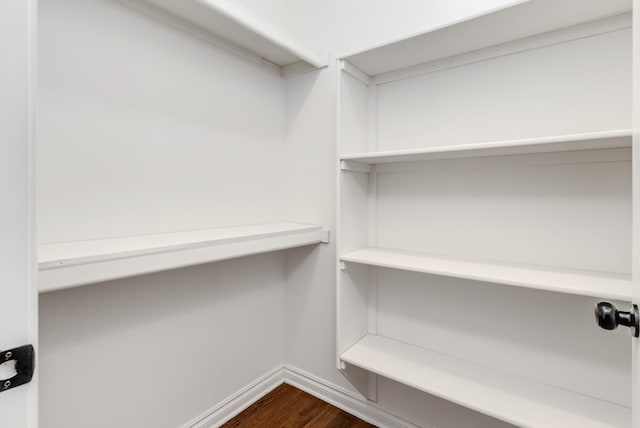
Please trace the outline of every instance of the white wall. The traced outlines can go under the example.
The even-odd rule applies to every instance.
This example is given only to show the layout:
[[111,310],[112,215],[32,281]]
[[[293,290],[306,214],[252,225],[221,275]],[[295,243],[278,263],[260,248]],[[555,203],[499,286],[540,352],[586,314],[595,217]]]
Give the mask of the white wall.
[[234,0],[234,1],[243,5],[246,9],[259,16],[266,21],[268,21],[275,26],[283,28],[285,24],[284,20],[285,16],[284,12],[285,0]]
[[334,114],[334,66],[288,79],[285,84],[286,140],[290,171],[295,180],[288,180],[286,188],[287,204],[291,214],[300,221],[321,224],[331,230],[330,244],[318,247],[312,251],[287,253],[286,332],[287,363],[319,375],[332,382],[336,380],[335,361],[335,180],[336,151],[334,141],[335,119]]
[[282,253],[264,255],[210,264],[44,294],[40,299],[40,428],[111,428],[115,427],[176,428],[195,418],[282,363],[283,357],[284,270]]
[[[284,219],[284,84],[279,74],[209,45],[143,15],[116,0],[46,0],[40,2],[39,39],[38,160],[38,219],[40,243],[274,221]],[[41,310],[39,371],[41,375],[41,428],[130,427],[174,428],[190,421],[284,361],[284,330],[285,274],[283,253],[274,253],[44,294],[40,299]]]
[[284,212],[282,204],[284,106],[283,81],[277,72],[258,66],[155,21],[115,0],[47,0],[40,3],[38,131],[38,224],[40,242],[50,242],[283,220]]

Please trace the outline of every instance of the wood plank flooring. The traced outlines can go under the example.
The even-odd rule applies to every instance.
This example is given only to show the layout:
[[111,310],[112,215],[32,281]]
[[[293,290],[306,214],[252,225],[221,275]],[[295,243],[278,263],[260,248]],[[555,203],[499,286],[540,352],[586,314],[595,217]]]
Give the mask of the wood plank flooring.
[[282,384],[246,409],[241,413],[222,426],[222,428],[368,428],[375,427],[307,393],[287,384]]

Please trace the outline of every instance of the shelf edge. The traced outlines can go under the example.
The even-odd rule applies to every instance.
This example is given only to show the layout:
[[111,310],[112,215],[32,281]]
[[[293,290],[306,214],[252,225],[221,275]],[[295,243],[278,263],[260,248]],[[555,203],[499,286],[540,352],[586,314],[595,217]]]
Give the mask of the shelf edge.
[[39,273],[39,292],[45,292],[151,273],[259,254],[321,243],[328,240],[328,231],[315,226],[311,229],[300,230],[290,233],[274,233],[256,238],[249,238],[237,240],[227,240],[222,243],[184,247],[172,250],[111,258],[96,259],[89,263],[73,264],[64,265],[54,269],[42,269]]
[[[430,156],[438,160],[438,155],[442,155],[441,159],[446,159],[446,155],[458,155],[469,158],[476,157],[496,156],[510,154],[528,154],[567,151],[580,151],[631,147],[632,129],[617,129],[611,130],[553,136],[466,144],[446,146],[439,146],[411,149],[389,151],[369,152],[340,155],[339,160],[344,161],[355,161],[368,164],[418,161],[425,160]],[[483,151],[495,151],[499,153],[482,154]],[[416,159],[401,160],[402,157],[416,157]],[[566,147],[574,143],[576,147]],[[610,143],[598,142],[612,140]],[[420,159],[422,155],[426,159]],[[552,149],[556,146],[556,151]]]
[[[464,260],[439,259],[443,261],[472,265],[469,272],[456,272],[451,269],[439,268],[429,268],[408,262],[404,264],[387,262],[359,256],[356,251],[340,256],[341,261],[379,267],[462,279],[529,289],[605,299],[609,299],[626,302],[630,302],[632,297],[631,281],[614,278],[607,278],[595,276],[591,277],[587,274],[568,272],[549,271],[504,265],[463,261]],[[521,270],[522,275],[528,273],[555,275],[579,278],[583,277],[591,281],[600,281],[604,284],[614,285],[616,289],[584,289],[560,285],[555,285],[545,281],[527,281],[511,277],[504,274],[483,274],[480,270],[490,268],[516,270]],[[416,254],[408,254],[390,251],[387,253],[394,256],[403,256],[419,258],[421,257],[438,260],[438,257],[429,257]],[[475,273],[472,268],[476,268]]]

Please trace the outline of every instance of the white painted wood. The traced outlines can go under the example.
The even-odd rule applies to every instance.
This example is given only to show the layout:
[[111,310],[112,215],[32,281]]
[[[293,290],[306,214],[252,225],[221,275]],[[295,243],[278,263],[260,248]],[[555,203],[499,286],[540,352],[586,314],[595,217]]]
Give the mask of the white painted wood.
[[[337,323],[339,327],[337,331],[337,344],[338,354],[345,350],[357,340],[367,333],[368,325],[367,315],[371,289],[368,283],[368,270],[366,266],[352,266],[343,271],[338,270],[337,287]],[[338,193],[340,210],[339,221],[340,234],[338,242],[338,252],[349,252],[368,245],[369,233],[367,218],[369,175],[358,172],[338,172],[340,189]]]
[[631,301],[631,282],[629,276],[582,271],[571,271],[549,270],[539,267],[513,266],[451,259],[391,250],[374,248],[366,248],[343,255],[339,258],[343,261],[387,268],[405,270],[424,273],[527,288],[608,299]]
[[367,85],[357,78],[350,74],[340,72],[338,78],[340,87],[338,95],[340,102],[340,125],[338,129],[340,144],[340,151],[344,153],[356,153],[369,150],[368,143],[369,117],[367,113],[368,100],[369,94]]
[[337,337],[337,348],[340,353],[347,349],[356,341],[368,333],[369,323],[368,324],[369,304],[372,298],[371,294],[373,291],[368,282],[369,276],[367,267],[360,265],[347,266],[346,270],[340,272],[339,282],[337,316],[340,328]]
[[355,78],[364,84],[368,86],[371,84],[371,77],[365,73],[360,70],[349,62],[345,60],[339,60],[339,65],[341,70]]
[[364,72],[371,76],[439,59],[496,45],[513,40],[520,39],[606,17],[629,12],[631,8],[631,0],[619,0],[603,2],[596,0],[533,0],[525,2],[518,2],[514,5],[477,16],[440,25],[423,32],[406,37],[390,43],[339,56],[339,58],[347,60]]
[[[38,354],[38,307],[36,277],[35,223],[35,192],[33,160],[34,150],[34,126],[36,75],[36,27],[37,5],[35,0],[10,0],[0,2],[0,202],[0,352],[32,343]],[[0,393],[0,427],[38,428],[38,365],[32,383]]]
[[[374,173],[368,175],[367,204],[368,247],[377,247],[377,182],[376,165],[372,165],[370,170]],[[378,87],[375,85],[368,85],[367,90],[367,151],[377,151],[377,91]],[[378,288],[377,269],[369,267],[367,280],[368,288],[368,323],[367,328],[368,334],[377,334]],[[369,372],[366,396],[368,400],[377,402],[378,398],[378,377],[374,372]]]
[[340,169],[344,171],[361,172],[366,173],[370,173],[373,169],[370,165],[356,161],[343,160],[340,164]]
[[323,228],[321,231],[321,237],[320,242],[325,244],[329,244],[330,242],[331,231],[329,229]]
[[[368,304],[371,297],[371,289],[367,284],[368,270],[367,266],[358,266],[354,269],[337,270],[336,287],[336,317],[337,321],[336,340],[336,365],[341,374],[365,397],[370,396],[369,374],[360,369],[353,367],[349,369],[343,367],[338,356],[353,343],[367,333],[368,327],[367,314],[369,310]],[[353,164],[354,170],[344,173],[337,169],[337,205],[339,214],[337,220],[338,235],[336,256],[341,251],[350,251],[367,244],[369,230],[368,223],[361,220],[367,217],[367,189],[369,185],[369,175],[362,172],[371,170],[370,166],[357,162]],[[335,72],[338,100],[336,138],[339,147],[344,145],[355,151],[366,150],[368,137],[366,108],[368,101],[368,86],[361,80],[363,76],[354,71],[354,76],[342,72],[340,67],[336,67]]]
[[[370,180],[369,175],[361,173],[370,171],[371,166],[355,162],[353,172],[343,175],[338,168],[336,172],[338,217],[337,228],[339,232],[336,255],[343,249],[354,249],[367,243],[369,230],[367,222],[361,221],[366,215],[367,190]],[[343,326],[336,329],[336,349],[345,350],[355,341],[367,333],[368,329],[366,315],[369,310],[368,304],[373,292],[367,283],[368,267],[360,266],[355,269],[345,270],[337,269],[336,288],[336,312],[337,326]],[[344,143],[357,150],[365,150],[367,142],[367,130],[364,126],[368,120],[363,111],[368,101],[368,86],[360,80],[357,71],[354,76],[341,72],[341,66],[334,69],[337,88],[337,97],[345,102],[339,102],[337,113],[336,141]],[[373,397],[371,393],[369,373],[355,367],[346,368],[341,362],[337,351],[336,356],[336,366],[341,374],[359,391],[363,398]],[[342,167],[350,168],[340,161]],[[337,265],[342,264],[336,259]]]
[[[367,164],[377,164],[403,162],[409,162],[470,157],[500,156],[517,154],[550,153],[583,150],[631,147],[631,129],[625,129],[578,134],[553,136],[526,139],[445,146],[428,147],[417,149],[395,150],[342,155],[340,159],[349,165],[353,165],[352,161]],[[361,170],[364,168],[351,166],[350,170]]]
[[[464,157],[445,159],[439,159],[423,161],[407,161],[384,163],[371,165],[354,161],[343,161],[351,167],[358,168],[364,172],[367,166],[377,174],[402,173],[425,171],[452,171],[457,170],[464,174],[474,174],[469,170],[475,170],[479,171],[492,169],[507,168],[556,167],[564,165],[570,168],[575,168],[568,165],[581,164],[614,163],[630,166],[632,155],[631,146],[622,148],[587,150],[579,150],[563,152],[547,152],[518,155]],[[624,188],[628,187],[626,182]]]
[[280,66],[287,66],[302,60],[315,67],[323,67],[327,65],[328,58],[317,53],[311,52],[284,34],[277,28],[244,8],[236,2],[224,0],[207,0],[203,1],[193,0],[143,0],[223,38]]
[[410,345],[380,336],[368,335],[341,355],[341,360],[374,372],[378,374],[518,426],[535,427],[629,427],[631,412],[628,408],[539,383],[519,376],[515,376],[422,348]]
[[[640,304],[640,150],[637,150],[640,146],[640,12],[640,0],[633,0],[634,13],[633,18],[633,94],[632,124],[633,128],[633,174],[632,178],[633,186],[633,227],[632,252],[633,304]],[[632,414],[632,428],[640,428],[640,341],[632,338],[632,365],[631,376],[632,392],[631,396]]]
[[[378,333],[395,344],[386,355],[365,352],[345,368],[358,367],[520,426],[630,426],[630,361],[625,332],[605,333],[592,323],[593,305],[599,298],[621,303],[631,301],[631,57],[630,2],[564,1],[534,0],[453,24],[340,58],[350,68],[343,70],[339,81],[352,86],[339,97],[340,201],[339,218],[348,218],[353,230],[342,223],[339,239],[354,244],[353,234],[365,224],[372,226],[368,245],[350,251],[341,250],[338,292],[343,297],[338,322],[339,352],[351,340],[353,345],[340,360]],[[417,363],[397,350],[405,345],[444,358],[449,364],[427,356]],[[366,339],[353,339],[364,331],[363,317],[368,323]],[[447,372],[468,366],[452,380]],[[473,379],[471,388],[450,386]],[[363,85],[375,88],[375,93],[356,90]],[[377,273],[364,276],[360,264]],[[368,184],[354,179],[368,173]],[[368,297],[367,312],[361,302]]]
[[273,251],[319,243],[327,239],[326,232],[318,226],[289,223],[271,223],[265,224],[161,234],[63,243],[45,244],[39,246],[40,292],[49,291],[81,285],[148,273]]
[[207,246],[220,245],[240,241],[257,240],[273,236],[288,236],[306,232],[320,230],[319,226],[307,225],[292,223],[270,223],[254,225],[168,233],[97,240],[45,244],[39,245],[39,268],[43,270],[76,265],[94,263],[101,261],[148,255],[156,253],[178,251],[201,246]]
[[288,78],[296,76],[310,72],[318,69],[318,67],[312,65],[304,61],[299,61],[294,63],[286,65],[281,67],[281,73],[284,78]]

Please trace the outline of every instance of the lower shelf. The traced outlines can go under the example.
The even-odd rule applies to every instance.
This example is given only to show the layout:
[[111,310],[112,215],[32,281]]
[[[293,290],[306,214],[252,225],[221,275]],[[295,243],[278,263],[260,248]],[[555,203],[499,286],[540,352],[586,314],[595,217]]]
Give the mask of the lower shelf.
[[325,242],[328,242],[328,232],[319,226],[293,223],[271,223],[264,224],[170,233],[95,240],[47,244],[38,246],[39,258],[39,291],[43,292],[188,266]]
[[610,427],[631,427],[631,410],[625,407],[550,386],[517,376],[383,337],[367,335],[341,355],[342,361],[393,380],[515,425],[526,427],[579,427],[583,428]]
[[559,270],[543,269],[536,267],[483,263],[467,261],[392,250],[373,248],[365,248],[340,256],[341,261],[432,274],[534,289],[623,301],[631,301],[631,281],[629,276],[583,271]]

